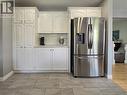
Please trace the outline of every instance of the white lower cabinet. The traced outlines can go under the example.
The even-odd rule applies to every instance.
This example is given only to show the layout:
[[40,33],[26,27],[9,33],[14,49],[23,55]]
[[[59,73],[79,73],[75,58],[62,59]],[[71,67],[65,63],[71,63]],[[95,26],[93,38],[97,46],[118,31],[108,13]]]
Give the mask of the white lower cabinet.
[[35,51],[35,57],[36,55],[35,59],[35,63],[37,63],[33,65],[35,65],[35,69],[38,70],[51,70],[51,55],[50,57],[51,54],[50,49],[46,48],[37,48]]
[[33,70],[34,66],[33,65],[33,49],[31,48],[17,48],[16,51],[16,59],[15,66],[15,70]]
[[59,70],[57,71],[67,71],[68,69],[68,61],[67,57],[68,59],[67,55],[68,57],[67,51],[68,53],[67,49],[68,50],[67,48],[38,48],[38,50],[37,48],[35,52],[36,58],[36,63],[35,61],[36,65],[36,70],[40,70],[44,71],[43,70],[55,71]]
[[54,50],[53,48],[53,53],[52,58],[53,56],[52,65],[53,70],[67,70],[68,68],[68,63],[67,65],[68,62],[67,57],[68,59],[67,48],[55,48]]
[[51,71],[49,72],[54,71],[68,71],[68,48],[16,48],[16,59],[15,66],[14,70],[21,71],[21,72],[24,71],[33,71],[37,72],[35,71],[44,72],[42,71],[46,72]]

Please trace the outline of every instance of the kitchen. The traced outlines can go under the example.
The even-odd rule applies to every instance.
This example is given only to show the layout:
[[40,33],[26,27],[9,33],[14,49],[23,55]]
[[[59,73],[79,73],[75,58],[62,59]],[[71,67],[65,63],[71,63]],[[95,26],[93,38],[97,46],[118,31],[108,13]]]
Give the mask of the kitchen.
[[[111,5],[112,5],[110,0],[101,2],[101,0],[89,2],[80,0],[80,4],[75,1],[72,5],[68,2],[60,3],[66,5],[60,7],[58,2],[57,6],[52,7],[51,3],[47,3],[44,5],[42,4],[46,2],[37,2],[30,0],[33,2],[26,1],[16,0],[16,5],[15,12],[14,21],[12,21],[14,26],[12,33],[13,33],[13,46],[13,59],[12,64],[13,62],[13,67],[9,66],[8,62],[3,64],[3,72],[4,72],[2,80],[5,80],[14,73],[18,73],[15,74],[7,80],[7,83],[10,83],[9,88],[8,88],[6,83],[3,83],[4,87],[0,88],[7,88],[11,94],[13,89],[15,94],[15,88],[19,88],[18,95],[20,95],[19,93],[32,93],[38,92],[45,95],[50,95],[55,94],[60,95],[66,93],[65,95],[78,95],[86,93],[86,95],[92,92],[92,95],[99,94],[102,90],[102,92],[106,93],[102,87],[106,87],[107,91],[109,87],[112,89],[113,93],[119,93],[122,89],[117,89],[117,85],[112,88],[111,84],[112,85],[116,85],[113,83],[107,83],[112,77],[112,59],[111,53],[112,49],[106,49],[106,60],[107,60],[105,68],[106,70],[105,75],[108,79],[102,78],[97,78],[93,79],[89,78],[83,78],[78,80],[73,78],[70,74],[70,52],[71,48],[70,44],[71,44],[70,38],[71,34],[70,30],[70,23],[72,18],[77,17],[105,17],[107,21],[107,27],[108,32],[106,32],[106,46],[107,48],[112,46],[111,41],[112,36],[110,32],[112,25],[111,20],[112,22],[111,11]],[[46,4],[51,5],[47,8]],[[90,82],[90,81],[94,82],[96,80],[95,84]],[[7,90],[0,91],[4,93]],[[92,88],[88,91],[89,86]],[[100,80],[102,84],[99,85]],[[27,88],[25,90],[20,88]],[[30,90],[32,86],[32,92]],[[35,95],[40,95],[39,93]],[[5,50],[4,52],[6,52],[6,48]],[[116,92],[116,88],[118,91]],[[95,90],[99,90],[99,92]],[[12,42],[9,43],[8,45]]]
[[[39,12],[36,7],[16,7],[15,10],[15,14],[14,29],[14,52],[16,52],[14,55],[15,61],[14,68],[15,72],[32,72],[39,72],[44,71],[44,72],[48,71],[55,72],[53,71],[64,72],[69,72],[70,70],[69,57],[69,51],[70,47],[69,43],[70,37],[69,19],[69,15],[71,15],[71,18],[78,17],[79,17],[79,13],[74,11],[84,11],[82,12],[83,18],[85,13],[86,15],[86,17],[101,17],[101,8],[99,7],[87,7],[82,8],[78,7],[78,9],[75,7],[70,7],[69,6],[68,11],[51,11],[45,12],[47,11],[41,11]],[[58,42],[61,40],[61,36],[65,42],[62,44]],[[42,45],[39,44],[42,43]]]

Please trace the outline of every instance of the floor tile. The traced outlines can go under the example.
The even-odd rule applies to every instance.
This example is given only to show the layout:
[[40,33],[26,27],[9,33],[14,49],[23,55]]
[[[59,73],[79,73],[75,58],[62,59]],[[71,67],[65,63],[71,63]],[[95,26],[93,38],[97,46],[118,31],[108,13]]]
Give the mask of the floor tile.
[[70,88],[79,87],[83,87],[83,85],[81,85],[79,81],[75,80],[66,79],[68,80],[66,80],[62,79],[64,80],[60,80],[60,88]]
[[0,89],[0,95],[16,95],[17,91],[18,90],[13,89],[9,89],[5,88],[7,89]]
[[45,89],[21,89],[17,91],[16,95],[44,95],[45,93]]
[[[124,72],[119,70],[114,70],[115,74],[112,81],[105,78],[76,78],[72,77],[72,75],[65,73],[51,73],[33,74],[15,74],[7,80],[3,82],[0,82],[0,95],[127,95],[127,88],[126,83],[127,85],[127,81],[124,77],[123,79]],[[118,72],[118,77],[123,77],[121,78],[117,78],[116,75],[117,75],[116,72]],[[118,69],[118,67],[116,68]]]
[[100,92],[101,91],[97,88],[73,88],[74,94],[75,95],[101,95]]
[[45,73],[41,74],[31,74],[29,75],[29,79],[36,80],[49,79],[49,74]]
[[61,95],[61,89],[46,89],[45,95]]
[[45,79],[37,81],[34,87],[35,88],[58,88],[59,86],[59,81],[55,79],[50,80],[52,79]]
[[46,89],[45,95],[75,95],[73,93],[73,89],[71,88],[62,89],[58,88],[60,89]]

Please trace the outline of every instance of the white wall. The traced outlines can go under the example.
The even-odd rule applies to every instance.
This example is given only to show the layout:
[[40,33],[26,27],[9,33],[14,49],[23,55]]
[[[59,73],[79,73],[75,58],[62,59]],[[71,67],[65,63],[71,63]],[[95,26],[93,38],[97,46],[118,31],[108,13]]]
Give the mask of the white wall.
[[127,0],[113,0],[113,17],[118,18],[127,18]]
[[0,16],[0,77],[4,76],[3,75],[3,53],[2,50],[3,52],[2,43],[2,18]]
[[112,0],[103,0],[105,1],[101,4],[102,8],[102,17],[103,15],[106,19],[106,66],[105,64],[106,75],[109,79],[112,78],[112,70],[113,56],[113,49],[112,34]]
[[4,76],[13,70],[12,65],[12,18],[10,17],[8,18],[0,17],[0,77],[3,77]]
[[3,18],[2,21],[2,35],[3,49],[3,75],[5,75],[12,71],[13,70],[12,65],[12,18],[11,17],[9,18]]
[[114,19],[113,22],[113,30],[120,30],[120,37],[119,35],[120,38],[118,39],[122,40],[122,43],[127,43],[127,19]]

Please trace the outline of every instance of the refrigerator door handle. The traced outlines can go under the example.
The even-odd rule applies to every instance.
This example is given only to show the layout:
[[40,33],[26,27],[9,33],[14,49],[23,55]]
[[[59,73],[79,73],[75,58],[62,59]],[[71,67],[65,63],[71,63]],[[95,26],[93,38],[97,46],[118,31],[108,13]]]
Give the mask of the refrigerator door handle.
[[93,37],[92,28],[92,24],[88,24],[88,49],[92,49],[93,41]]
[[93,42],[93,28],[91,23],[90,25],[90,29],[91,27],[90,31],[91,29],[90,34],[91,38],[90,36],[91,39],[90,42],[91,40],[91,48],[92,50]]

